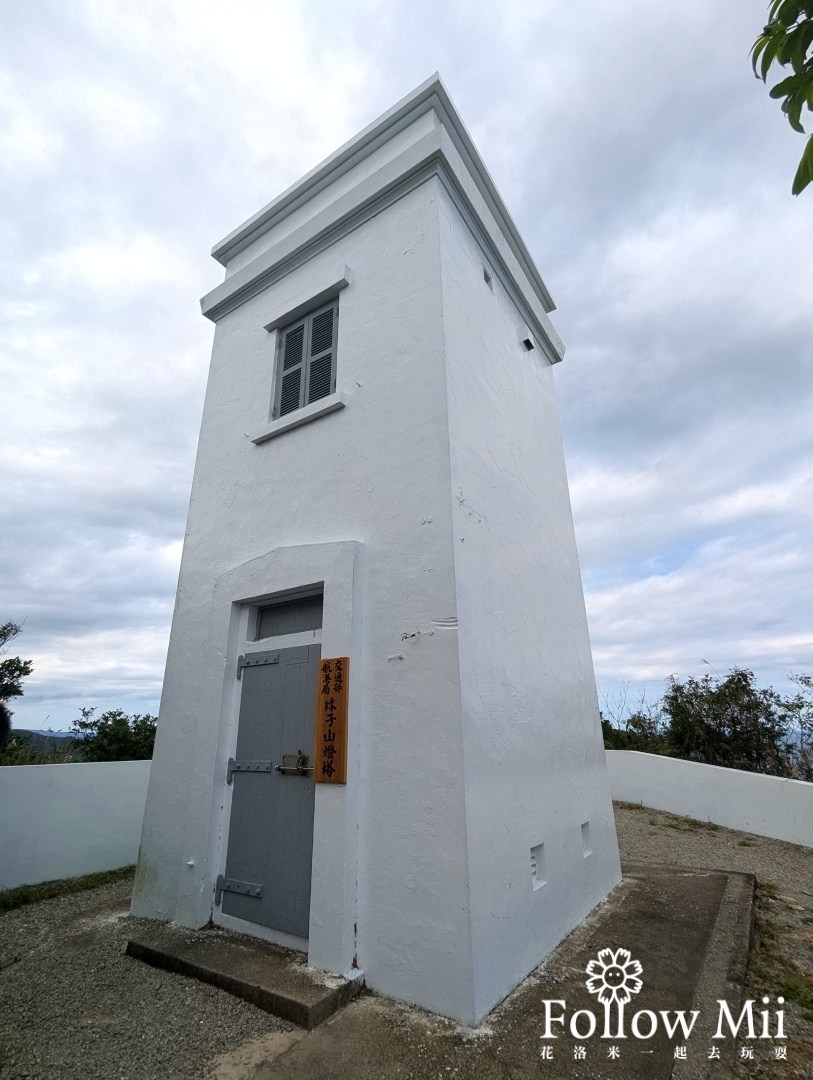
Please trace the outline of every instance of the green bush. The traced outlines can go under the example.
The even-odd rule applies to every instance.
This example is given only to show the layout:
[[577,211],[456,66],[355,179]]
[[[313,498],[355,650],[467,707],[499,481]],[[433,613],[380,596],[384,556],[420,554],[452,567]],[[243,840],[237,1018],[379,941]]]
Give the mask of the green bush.
[[623,720],[621,726],[615,726],[602,715],[601,719],[605,745],[608,749],[618,749],[663,754],[667,753],[667,748],[663,722],[658,714],[639,709]]
[[[805,675],[791,677],[799,689],[795,695],[784,698],[771,688],[761,689],[756,686],[754,672],[734,667],[725,678],[709,675],[682,681],[676,676],[670,677],[664,694],[658,704],[643,706],[624,718],[617,705],[612,723],[602,715],[602,729],[606,748],[652,752],[703,763],[813,782],[813,679]],[[625,704],[625,693],[619,704]]]
[[74,746],[79,759],[88,762],[130,760],[147,760],[152,758],[156,731],[157,718],[149,714],[126,715],[121,709],[110,710],[96,717],[94,708],[82,708],[80,712],[80,718],[73,722],[70,732],[76,736]]
[[774,690],[755,688],[753,672],[734,668],[724,680],[707,674],[699,679],[690,677],[684,683],[672,676],[661,705],[668,720],[666,736],[670,756],[721,766],[782,776],[790,775],[790,766],[784,744],[788,731],[788,715],[779,696]]
[[[14,696],[19,696],[23,694],[22,685],[22,679],[28,676],[33,670],[33,665],[31,661],[23,660],[19,657],[8,657],[0,662],[0,702],[4,702]],[[0,652],[5,652],[8,643],[22,631],[22,626],[10,621],[0,625]]]
[[10,739],[0,750],[0,766],[56,764],[74,762],[78,759],[76,755],[74,740],[54,735],[42,735],[29,732],[12,730]]

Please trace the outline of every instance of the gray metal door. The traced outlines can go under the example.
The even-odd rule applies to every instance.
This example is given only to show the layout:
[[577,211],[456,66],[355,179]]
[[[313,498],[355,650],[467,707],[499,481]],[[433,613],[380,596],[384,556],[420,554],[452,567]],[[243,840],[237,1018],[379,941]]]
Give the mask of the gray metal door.
[[322,647],[316,644],[247,656],[241,669],[242,687],[236,755],[230,762],[228,778],[233,788],[225,873],[218,881],[217,898],[226,914],[304,938],[308,937],[314,809],[314,785],[312,772],[292,771],[298,752],[308,757],[301,765],[312,766],[318,667]]

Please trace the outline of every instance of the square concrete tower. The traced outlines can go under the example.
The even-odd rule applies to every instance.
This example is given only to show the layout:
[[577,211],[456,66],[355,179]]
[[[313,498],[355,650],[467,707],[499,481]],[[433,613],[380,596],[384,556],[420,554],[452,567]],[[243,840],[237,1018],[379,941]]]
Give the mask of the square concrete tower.
[[201,301],[215,333],[132,912],[197,928],[210,921],[306,951],[311,966],[339,974],[363,973],[371,989],[476,1024],[619,883],[620,870],[553,380],[563,347],[549,320],[550,296],[440,78],[435,75],[213,248],[226,279]]

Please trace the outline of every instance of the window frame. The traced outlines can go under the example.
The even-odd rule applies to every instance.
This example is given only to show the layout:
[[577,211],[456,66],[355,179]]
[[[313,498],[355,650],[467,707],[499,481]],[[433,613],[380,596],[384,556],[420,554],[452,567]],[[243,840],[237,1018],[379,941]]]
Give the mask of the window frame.
[[[339,310],[339,299],[338,295],[307,311],[292,321],[278,328],[275,355],[275,378],[271,422],[287,420],[311,405],[315,405],[336,393],[337,375],[337,349]],[[291,373],[299,366],[302,374],[299,385],[299,405],[284,412],[280,411],[283,387],[285,344],[289,334],[297,330],[300,326],[304,327],[302,357],[298,364],[292,364],[290,368]],[[328,310],[333,310],[332,338],[329,348],[323,348],[314,356],[310,355],[312,336],[313,320]],[[328,391],[313,401],[309,401],[312,365],[326,356],[329,351],[331,358],[330,383]]]

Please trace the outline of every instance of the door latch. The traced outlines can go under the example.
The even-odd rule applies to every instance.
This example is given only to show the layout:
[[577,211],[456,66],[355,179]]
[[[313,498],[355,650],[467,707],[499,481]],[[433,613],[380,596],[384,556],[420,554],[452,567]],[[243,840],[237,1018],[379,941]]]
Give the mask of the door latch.
[[295,754],[282,755],[282,764],[275,766],[275,771],[290,775],[306,775],[313,771],[313,767],[308,765],[309,757],[300,750]]

